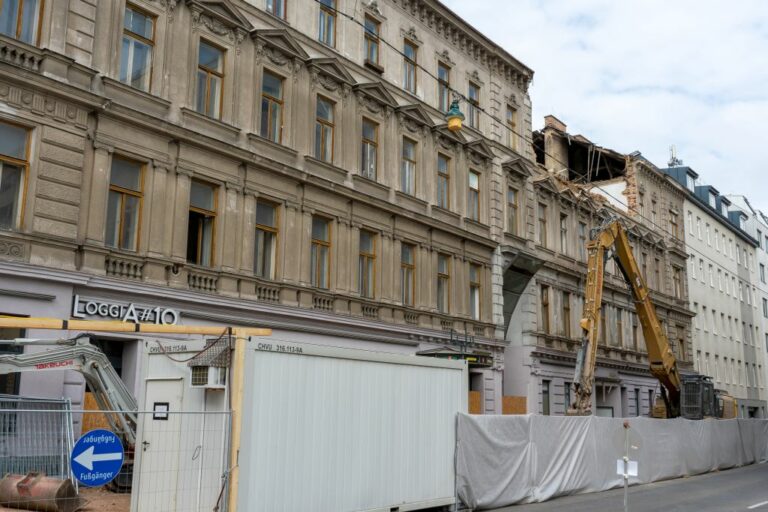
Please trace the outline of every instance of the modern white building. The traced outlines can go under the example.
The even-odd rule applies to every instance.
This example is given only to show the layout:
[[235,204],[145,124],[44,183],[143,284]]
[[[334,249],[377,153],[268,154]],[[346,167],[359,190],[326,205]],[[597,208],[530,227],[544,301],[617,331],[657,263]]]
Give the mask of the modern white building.
[[711,376],[716,388],[725,390],[737,399],[741,417],[765,417],[766,411],[763,339],[765,335],[762,298],[758,293],[757,227],[753,234],[748,228],[748,214],[711,186],[698,184],[698,175],[692,168],[680,166],[663,170],[686,190],[684,205],[685,244],[689,255],[688,284],[691,309],[695,312],[693,334],[694,366],[699,373]]
[[[753,287],[756,291],[758,312],[759,310],[760,332],[762,337],[758,339],[758,352],[762,353],[763,362],[768,352],[768,242],[768,217],[761,211],[754,208],[745,195],[728,195],[732,203],[732,209],[737,208],[748,216],[745,224],[747,232],[759,242],[756,251],[756,273]],[[768,365],[763,364],[762,386],[768,381]]]

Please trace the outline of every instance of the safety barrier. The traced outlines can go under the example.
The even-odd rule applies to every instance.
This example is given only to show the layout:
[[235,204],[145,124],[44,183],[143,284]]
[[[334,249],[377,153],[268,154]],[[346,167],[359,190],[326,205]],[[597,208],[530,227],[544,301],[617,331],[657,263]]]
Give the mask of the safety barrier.
[[637,463],[637,474],[629,477],[629,484],[647,483],[768,461],[768,420],[659,420],[647,418],[628,418],[629,429],[623,428],[624,420],[598,417],[514,416],[474,416],[459,414],[457,425],[457,482],[459,496],[464,503],[474,509],[486,509],[521,503],[539,502],[561,495],[600,491],[622,486],[625,478],[617,473],[617,462],[626,454]]

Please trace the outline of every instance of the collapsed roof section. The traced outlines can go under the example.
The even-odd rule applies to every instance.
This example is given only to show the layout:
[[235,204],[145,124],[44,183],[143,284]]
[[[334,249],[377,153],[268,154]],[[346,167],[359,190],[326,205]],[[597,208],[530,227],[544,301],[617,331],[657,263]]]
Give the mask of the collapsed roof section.
[[611,180],[625,175],[627,167],[628,157],[611,149],[598,146],[582,135],[572,135],[567,133],[565,124],[554,116],[549,115],[545,117],[545,126],[542,130],[533,132],[533,145],[537,162],[553,173],[572,182],[583,183]]

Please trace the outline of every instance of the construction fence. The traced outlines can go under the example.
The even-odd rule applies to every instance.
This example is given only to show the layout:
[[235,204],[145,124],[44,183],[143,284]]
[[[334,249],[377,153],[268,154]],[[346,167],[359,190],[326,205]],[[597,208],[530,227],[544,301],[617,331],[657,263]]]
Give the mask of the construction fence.
[[629,429],[624,429],[624,419],[594,417],[518,416],[474,416],[459,414],[457,424],[457,481],[459,498],[472,509],[486,509],[518,504],[544,501],[560,495],[602,491],[624,485],[624,476],[617,471],[617,463],[627,454],[630,460],[637,462],[637,475],[629,478],[630,485],[699,474],[768,461],[768,420],[741,419],[727,420],[662,420],[639,417],[628,419]]
[[4,506],[24,510],[103,512],[171,512],[226,511],[230,422],[230,414],[225,412],[193,412],[147,411],[137,413],[136,446],[130,446],[123,434],[116,432],[123,441],[125,455],[120,473],[111,484],[98,488],[91,488],[77,483],[78,472],[84,471],[84,467],[70,461],[72,449],[80,433],[72,429],[80,423],[109,429],[107,421],[98,417],[107,414],[123,414],[123,411],[72,411],[67,401],[35,400],[5,400],[0,396],[0,468],[4,477],[0,481],[0,508]]

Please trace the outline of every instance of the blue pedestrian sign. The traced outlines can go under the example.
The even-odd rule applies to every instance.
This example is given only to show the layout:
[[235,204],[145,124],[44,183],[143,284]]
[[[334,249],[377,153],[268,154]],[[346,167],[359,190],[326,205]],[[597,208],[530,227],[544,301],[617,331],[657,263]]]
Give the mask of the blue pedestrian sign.
[[121,441],[113,432],[101,429],[96,429],[83,434],[76,443],[71,454],[71,464],[74,475],[81,484],[91,487],[103,486],[115,478],[118,474],[122,466],[124,458],[124,451]]

